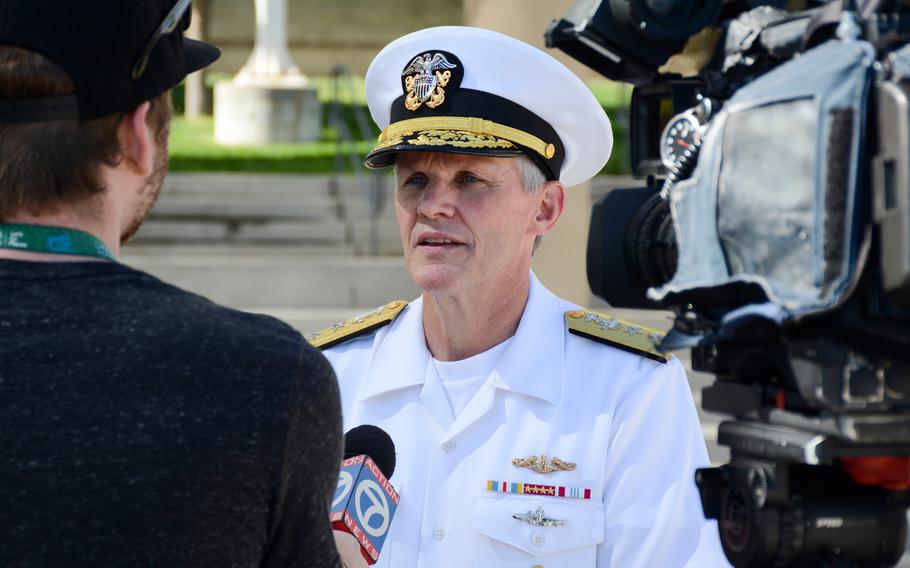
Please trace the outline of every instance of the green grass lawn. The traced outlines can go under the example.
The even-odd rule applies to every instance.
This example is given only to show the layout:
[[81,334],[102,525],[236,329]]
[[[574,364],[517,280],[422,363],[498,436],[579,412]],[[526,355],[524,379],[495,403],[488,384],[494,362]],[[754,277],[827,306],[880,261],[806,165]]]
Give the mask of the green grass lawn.
[[[337,170],[352,171],[349,156],[351,152],[356,154],[358,163],[373,146],[375,139],[363,140],[345,144],[333,142],[334,130],[323,128],[323,141],[304,143],[283,143],[264,146],[221,146],[214,142],[214,126],[212,116],[189,120],[178,115],[173,121],[170,142],[170,170],[180,172],[222,171],[235,172],[314,173],[329,173]],[[624,112],[627,107],[631,90],[628,86],[607,81],[598,81],[591,84],[592,91],[611,117],[614,127],[614,151],[603,173],[624,173],[628,171]],[[338,97],[347,107],[365,105],[362,78],[348,78],[339,90],[329,77],[310,78],[318,90],[324,104]],[[175,95],[178,111],[182,106],[182,91]]]
[[603,79],[590,82],[588,85],[592,92],[603,107],[610,109],[624,107],[628,107],[631,98],[632,86]]
[[[358,162],[372,147],[373,141],[360,141],[349,144],[337,144],[331,141],[271,144],[266,146],[222,146],[215,143],[213,119],[209,117],[190,120],[177,116],[173,122],[170,143],[170,170],[186,172],[207,171],[229,171],[295,173],[322,173],[333,172],[339,167],[345,171],[352,171],[347,156],[351,149],[358,155]],[[341,160],[337,158],[340,152]]]
[[[337,82],[330,76],[309,76],[309,82],[317,88],[320,100],[325,103],[338,98],[347,103],[366,105],[365,86],[364,78],[357,76],[344,76]],[[589,86],[597,99],[606,107],[614,107],[624,105],[628,105],[632,86],[604,79],[597,79],[590,82]],[[232,75],[224,73],[207,73],[206,78],[207,88],[212,89],[216,81],[230,80]],[[182,108],[182,86],[175,89],[178,91],[176,105],[178,109]]]

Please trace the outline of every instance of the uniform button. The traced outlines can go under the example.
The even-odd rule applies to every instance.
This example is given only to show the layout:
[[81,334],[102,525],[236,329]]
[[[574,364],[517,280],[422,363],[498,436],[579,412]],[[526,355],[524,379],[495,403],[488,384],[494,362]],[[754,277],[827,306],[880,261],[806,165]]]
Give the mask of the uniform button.
[[440,541],[444,539],[446,535],[446,532],[444,528],[438,527],[433,531],[433,536],[435,540],[439,540]]
[[457,446],[457,443],[453,440],[449,440],[443,444],[443,447],[445,451],[450,452],[454,451]]
[[531,542],[536,546],[542,546],[545,542],[545,538],[542,534],[538,533],[535,533],[531,538]]

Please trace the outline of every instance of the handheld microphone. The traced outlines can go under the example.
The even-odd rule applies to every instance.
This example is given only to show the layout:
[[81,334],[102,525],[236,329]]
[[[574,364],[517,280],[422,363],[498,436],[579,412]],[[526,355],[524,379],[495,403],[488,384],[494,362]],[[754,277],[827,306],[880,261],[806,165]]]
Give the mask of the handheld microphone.
[[399,501],[399,495],[388,481],[395,469],[395,448],[389,434],[374,425],[363,425],[350,430],[344,437],[344,454],[335,495],[331,506],[329,519],[332,524],[337,547],[346,567],[364,567],[374,564],[377,560]]

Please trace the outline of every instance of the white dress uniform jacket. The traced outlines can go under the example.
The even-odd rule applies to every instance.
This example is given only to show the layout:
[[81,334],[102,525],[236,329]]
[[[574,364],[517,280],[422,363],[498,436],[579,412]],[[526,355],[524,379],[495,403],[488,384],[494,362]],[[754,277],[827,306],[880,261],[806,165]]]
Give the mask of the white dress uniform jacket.
[[[507,567],[512,568],[726,566],[714,521],[705,521],[694,481],[694,469],[708,465],[702,433],[682,366],[674,357],[664,364],[566,332],[564,312],[579,308],[546,290],[532,274],[529,298],[515,336],[490,375],[459,416],[453,416],[444,388],[433,368],[424,337],[421,299],[412,302],[389,326],[323,351],[336,371],[340,383],[345,431],[360,424],[375,424],[388,432],[396,444],[398,464],[391,481],[402,497],[376,567],[381,568]],[[590,500],[488,491],[488,481],[532,483],[591,489]],[[542,474],[512,465],[511,460],[542,454],[578,464],[576,470]],[[547,517],[566,521],[562,526],[535,526],[512,517],[535,511],[539,506]]]

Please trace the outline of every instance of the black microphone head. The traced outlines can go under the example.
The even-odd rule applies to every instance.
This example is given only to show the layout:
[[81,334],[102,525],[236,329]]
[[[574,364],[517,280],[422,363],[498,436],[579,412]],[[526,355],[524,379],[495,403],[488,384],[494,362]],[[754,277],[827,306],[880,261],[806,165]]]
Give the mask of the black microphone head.
[[390,478],[394,472],[396,464],[395,446],[390,436],[382,429],[374,425],[360,425],[347,432],[344,436],[344,459],[364,454],[371,458],[386,477]]

